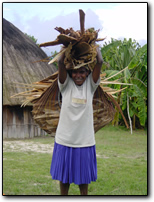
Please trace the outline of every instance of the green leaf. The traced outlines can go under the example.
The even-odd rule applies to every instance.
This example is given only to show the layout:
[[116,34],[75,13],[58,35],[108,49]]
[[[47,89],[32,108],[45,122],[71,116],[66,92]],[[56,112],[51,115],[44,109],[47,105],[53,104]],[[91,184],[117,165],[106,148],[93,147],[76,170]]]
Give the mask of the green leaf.
[[131,75],[129,69],[127,69],[129,68],[125,69],[124,74],[124,79],[127,84],[129,78],[130,78]]
[[138,117],[140,121],[140,123],[143,127],[144,126],[147,118],[147,108],[145,100],[143,98],[143,94],[140,88],[136,85],[134,85],[135,90],[136,94],[136,101],[138,108]]
[[147,52],[147,44],[146,44],[141,48],[140,48],[130,62],[128,66],[129,69],[133,69],[135,67],[139,64],[140,60],[139,60],[143,54]]
[[131,83],[138,86],[138,88],[140,88],[141,93],[142,91],[142,96],[145,97],[147,97],[147,87],[145,83],[141,80],[136,78],[132,78],[131,81]]

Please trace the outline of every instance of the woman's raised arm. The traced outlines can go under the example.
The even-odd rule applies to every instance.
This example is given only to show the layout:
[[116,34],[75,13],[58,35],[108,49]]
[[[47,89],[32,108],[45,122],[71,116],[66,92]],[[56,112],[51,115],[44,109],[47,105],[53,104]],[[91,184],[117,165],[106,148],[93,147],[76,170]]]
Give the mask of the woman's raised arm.
[[103,60],[101,52],[99,49],[99,46],[97,49],[97,57],[96,55],[97,62],[92,73],[93,81],[96,83],[98,80],[100,76],[100,73],[103,62]]
[[58,63],[59,76],[59,80],[62,85],[65,81],[67,77],[67,72],[66,68],[64,64],[65,53],[64,51],[60,57],[59,56]]

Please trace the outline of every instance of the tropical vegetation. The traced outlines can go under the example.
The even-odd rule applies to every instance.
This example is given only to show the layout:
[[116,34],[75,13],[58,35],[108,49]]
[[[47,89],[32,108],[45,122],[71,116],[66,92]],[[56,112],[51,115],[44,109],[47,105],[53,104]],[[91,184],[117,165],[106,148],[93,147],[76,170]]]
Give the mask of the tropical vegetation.
[[[104,63],[102,67],[102,72],[105,72],[107,77],[110,77],[115,74],[114,80],[116,79],[124,83],[128,83],[133,85],[128,86],[125,90],[118,93],[117,96],[117,100],[120,105],[122,110],[130,125],[131,130],[137,128],[147,128],[147,44],[141,47],[135,40],[130,39],[118,40],[113,39],[107,44],[106,42],[101,49],[102,55],[103,55]],[[122,125],[124,124],[121,116],[117,110],[115,117],[112,123],[114,125]],[[114,88],[120,89],[123,88],[123,85],[114,85]],[[125,70],[120,73],[120,71],[125,68]]]

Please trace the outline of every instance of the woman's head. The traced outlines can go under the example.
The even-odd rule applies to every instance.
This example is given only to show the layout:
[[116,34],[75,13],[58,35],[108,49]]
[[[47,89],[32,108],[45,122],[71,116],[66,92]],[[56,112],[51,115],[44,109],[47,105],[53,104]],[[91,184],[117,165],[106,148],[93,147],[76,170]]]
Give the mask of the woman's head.
[[84,82],[89,74],[89,71],[85,68],[87,67],[82,67],[78,69],[72,69],[71,71],[71,75],[72,79],[76,85],[81,86]]

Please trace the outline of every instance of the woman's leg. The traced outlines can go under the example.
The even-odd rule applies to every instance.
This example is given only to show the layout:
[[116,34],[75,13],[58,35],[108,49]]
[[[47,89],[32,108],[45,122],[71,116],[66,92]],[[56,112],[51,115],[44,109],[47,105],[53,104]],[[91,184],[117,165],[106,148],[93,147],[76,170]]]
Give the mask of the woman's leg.
[[88,184],[82,184],[80,185],[79,186],[80,190],[80,194],[83,195],[88,195]]
[[63,195],[68,195],[69,188],[70,184],[68,183],[62,183],[60,180],[60,194]]

